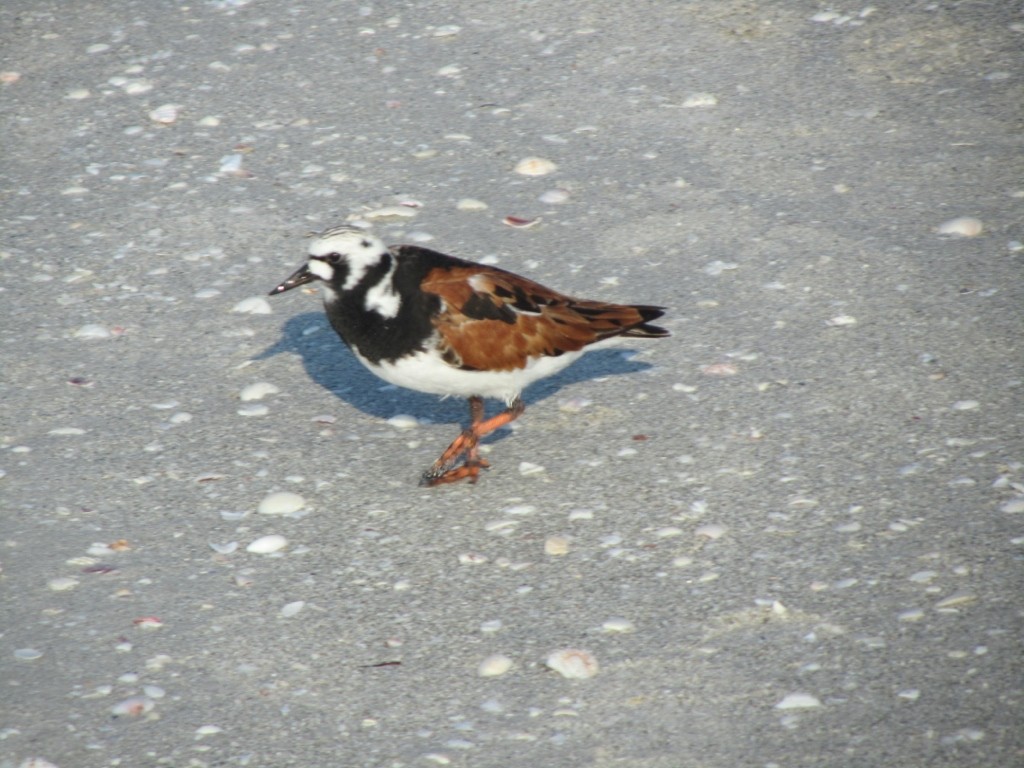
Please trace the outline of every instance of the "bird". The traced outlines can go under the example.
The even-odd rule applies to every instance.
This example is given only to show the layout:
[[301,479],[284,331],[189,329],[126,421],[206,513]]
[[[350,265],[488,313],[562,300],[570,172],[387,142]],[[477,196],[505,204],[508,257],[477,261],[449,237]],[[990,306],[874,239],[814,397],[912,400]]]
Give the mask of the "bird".
[[[521,395],[526,387],[567,367],[589,348],[614,337],[660,338],[671,335],[666,329],[650,324],[666,312],[663,306],[617,304],[573,298],[499,267],[476,263],[413,244],[388,245],[367,231],[347,224],[326,229],[311,240],[306,262],[268,294],[274,296],[312,282],[320,282],[326,316],[339,337],[365,367],[389,384],[444,397],[457,396],[469,399],[470,423],[422,475],[420,485],[430,487],[466,480],[475,484],[482,469],[491,466],[479,453],[480,439],[520,417],[525,408]],[[487,419],[484,398],[502,399],[506,409]]]

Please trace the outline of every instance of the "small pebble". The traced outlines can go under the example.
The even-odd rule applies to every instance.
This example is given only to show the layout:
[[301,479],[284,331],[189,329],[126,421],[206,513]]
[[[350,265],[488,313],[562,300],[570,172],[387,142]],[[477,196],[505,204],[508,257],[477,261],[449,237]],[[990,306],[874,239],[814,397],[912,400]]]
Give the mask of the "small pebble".
[[14,650],[13,654],[16,659],[23,661],[31,661],[39,659],[44,655],[43,652],[32,648],[22,648]]
[[554,172],[558,166],[550,160],[544,158],[534,157],[528,157],[519,161],[514,168],[514,172],[522,175],[531,176],[540,176],[547,175]]
[[821,703],[819,699],[812,695],[804,693],[793,693],[787,695],[775,705],[775,709],[784,710],[813,708],[820,707]]
[[280,615],[284,618],[290,618],[295,616],[305,608],[305,601],[300,600],[287,603],[280,609]]
[[246,548],[249,553],[264,554],[269,554],[277,552],[283,549],[288,545],[288,541],[284,536],[277,534],[270,534],[265,536],[258,538],[249,544]]
[[59,768],[56,765],[40,757],[31,757],[27,758],[19,764],[18,768]]
[[456,204],[457,210],[471,212],[487,210],[489,206],[485,202],[470,198],[462,198]]
[[242,389],[239,396],[242,401],[249,401],[260,400],[269,395],[276,394],[280,392],[278,387],[268,382],[258,382],[249,385]]
[[237,303],[232,307],[231,312],[236,313],[263,315],[261,314],[271,314],[273,310],[269,302],[264,297],[254,296],[243,300]]
[[974,237],[980,235],[983,230],[983,224],[979,219],[972,217],[958,217],[944,222],[937,228],[937,232],[942,235],[946,235],[966,237]]
[[565,677],[571,679],[584,679],[592,677],[598,673],[599,667],[597,660],[589,651],[571,648],[567,648],[554,651],[546,658],[545,665]]
[[258,514],[275,515],[281,515],[290,514],[298,511],[305,506],[305,499],[300,495],[292,492],[282,491],[269,494],[260,503],[257,510]]
[[974,410],[979,408],[980,404],[977,400],[961,400],[954,402],[951,406],[953,410],[961,411]]
[[484,659],[480,664],[478,668],[478,675],[482,677],[495,677],[503,675],[510,670],[513,665],[513,661],[509,657],[499,654],[494,654]]

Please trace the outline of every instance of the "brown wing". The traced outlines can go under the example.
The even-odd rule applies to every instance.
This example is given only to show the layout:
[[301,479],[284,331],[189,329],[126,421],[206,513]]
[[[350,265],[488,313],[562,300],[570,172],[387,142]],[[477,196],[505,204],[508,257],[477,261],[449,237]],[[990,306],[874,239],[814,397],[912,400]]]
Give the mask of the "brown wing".
[[434,323],[442,339],[443,353],[447,362],[466,369],[487,370],[510,370],[524,367],[530,358],[559,355],[578,350],[591,343],[617,335],[666,336],[667,331],[645,323],[663,314],[658,307],[619,305],[571,298],[527,279],[499,269],[473,265],[436,268],[426,275],[421,288],[443,299],[447,311],[435,316]]

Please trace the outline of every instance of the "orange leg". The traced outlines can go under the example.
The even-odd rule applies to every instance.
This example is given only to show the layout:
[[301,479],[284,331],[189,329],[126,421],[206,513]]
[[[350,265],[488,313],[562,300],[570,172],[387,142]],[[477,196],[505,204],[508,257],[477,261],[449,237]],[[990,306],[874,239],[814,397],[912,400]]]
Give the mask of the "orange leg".
[[[488,419],[484,420],[484,401],[480,396],[469,397],[471,424],[448,447],[437,461],[423,474],[420,484],[429,487],[468,479],[471,483],[475,482],[481,469],[489,466],[489,462],[479,456],[479,441],[488,434],[518,418],[526,408],[523,402],[517,397],[511,402],[506,410]],[[467,456],[465,462],[456,468],[455,463],[463,455]]]

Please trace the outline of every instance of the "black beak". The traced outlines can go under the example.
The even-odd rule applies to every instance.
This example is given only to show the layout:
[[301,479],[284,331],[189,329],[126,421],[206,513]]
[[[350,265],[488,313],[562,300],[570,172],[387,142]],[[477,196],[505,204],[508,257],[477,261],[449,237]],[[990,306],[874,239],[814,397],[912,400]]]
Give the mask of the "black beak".
[[304,265],[267,294],[272,296],[287,291],[305,284],[318,278],[308,269],[308,265]]

